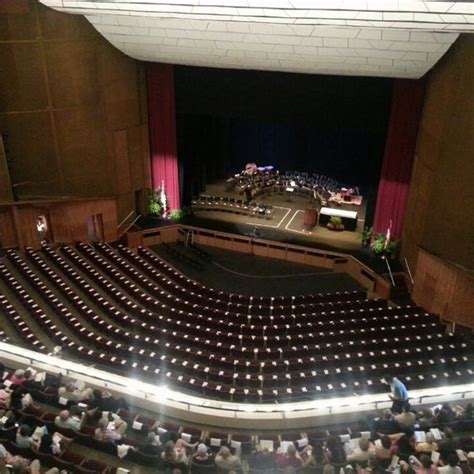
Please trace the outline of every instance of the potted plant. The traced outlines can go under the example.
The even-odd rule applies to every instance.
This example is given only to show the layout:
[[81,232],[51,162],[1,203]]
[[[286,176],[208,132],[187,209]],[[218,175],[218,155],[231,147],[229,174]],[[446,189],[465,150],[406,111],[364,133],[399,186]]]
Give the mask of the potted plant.
[[149,190],[148,193],[148,205],[149,213],[154,216],[160,216],[162,215],[163,209],[160,199],[160,194],[158,190]]
[[362,232],[362,245],[366,246],[368,245],[373,234],[373,228],[371,227],[365,227]]
[[389,255],[391,259],[395,259],[397,258],[400,251],[400,240],[390,240],[386,246],[385,252]]
[[336,216],[332,216],[326,227],[330,230],[337,231],[343,231],[344,229],[344,225],[342,224],[342,220],[340,217]]
[[175,209],[170,212],[170,218],[177,221],[181,220],[183,218],[184,214],[183,210],[179,209]]
[[371,244],[371,248],[374,254],[378,255],[382,255],[384,253],[385,249],[385,242],[386,238],[385,234],[381,233],[375,233],[374,237]]

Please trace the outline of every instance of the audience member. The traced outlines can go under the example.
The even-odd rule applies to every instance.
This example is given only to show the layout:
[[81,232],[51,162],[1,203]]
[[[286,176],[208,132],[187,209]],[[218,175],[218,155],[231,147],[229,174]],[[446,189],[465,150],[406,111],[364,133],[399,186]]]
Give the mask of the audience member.
[[94,396],[93,395],[93,391],[91,388],[87,388],[80,390],[75,386],[73,382],[68,382],[65,386],[59,387],[58,392],[58,396],[74,402],[82,402],[88,400],[92,400]]
[[272,470],[275,466],[275,459],[273,453],[268,450],[268,448],[264,448],[260,451],[255,451],[249,458],[249,464],[251,468],[258,470]]
[[101,418],[98,423],[98,427],[96,429],[94,433],[95,438],[100,441],[115,442],[121,440],[125,431],[127,427],[127,423],[123,420],[118,417],[110,422],[108,418]]
[[0,412],[0,429],[7,429],[13,427],[17,421],[17,417],[14,411],[12,410],[8,410],[1,409]]
[[403,435],[399,437],[397,441],[396,440],[397,454],[400,456],[408,457],[410,455],[414,453],[414,447],[410,437],[405,434],[403,434]]
[[300,469],[303,465],[303,461],[293,444],[290,444],[287,448],[287,452],[283,452],[280,447],[276,454],[276,466],[280,469]]
[[78,431],[80,430],[85,420],[85,414],[80,417],[71,413],[71,412],[67,410],[63,410],[55,418],[54,422],[56,427],[64,429],[70,429]]
[[21,369],[18,369],[11,375],[9,379],[13,384],[21,386],[23,382],[25,379],[25,370]]
[[33,474],[40,474],[41,465],[39,460],[30,460],[17,455],[13,455],[7,451],[3,444],[0,444],[0,474],[6,474],[11,472],[7,466],[11,466],[14,472],[18,472],[23,473],[25,472]]
[[438,441],[438,451],[440,452],[441,458],[444,463],[447,463],[450,455],[456,454],[456,449],[458,448],[458,444],[454,436],[453,430],[449,427],[446,427],[443,432],[443,436],[442,440]]
[[435,414],[434,421],[437,423],[451,423],[455,421],[455,414],[450,404],[448,403],[443,403],[440,409],[435,410]]
[[427,432],[425,436],[425,441],[416,444],[415,448],[417,452],[430,453],[433,451],[438,451],[438,446],[436,442],[435,443],[435,438],[433,434],[431,432]]
[[439,467],[438,466],[438,470],[439,474],[462,474],[463,472],[460,466],[459,465],[459,459],[456,453],[455,453],[448,455],[447,461],[447,465]]
[[326,442],[326,448],[325,452],[326,460],[329,463],[338,464],[342,464],[346,462],[346,454],[343,446],[339,438],[335,436],[330,436]]
[[402,409],[402,413],[395,416],[394,419],[401,427],[405,431],[413,431],[416,421],[416,417],[415,413],[410,410],[411,406],[408,402],[403,405]]
[[428,408],[424,408],[419,415],[419,416],[417,420],[418,425],[419,423],[420,429],[426,430],[424,429],[429,429],[433,424],[433,420],[434,418],[432,410]]
[[49,454],[57,456],[60,456],[64,451],[60,444],[59,440],[55,440],[49,433],[45,433],[41,438],[40,445],[39,443],[38,451],[45,454]]
[[15,441],[17,446],[21,448],[37,448],[38,444],[35,442],[31,436],[32,434],[32,429],[29,425],[23,424],[18,428]]
[[214,460],[208,451],[208,447],[204,443],[200,443],[197,448],[197,451],[192,458],[191,463],[191,472],[194,474],[200,474],[200,467],[204,467],[203,472],[209,472],[209,467],[214,465]]
[[428,455],[422,454],[419,460],[413,455],[408,458],[410,463],[406,463],[405,461],[401,461],[400,464],[403,472],[410,472],[410,469],[418,474],[437,474],[438,471],[436,467],[432,462],[430,457]]
[[347,457],[347,461],[353,463],[368,463],[369,460],[375,457],[375,449],[369,439],[365,437],[359,438],[359,446],[354,449]]
[[181,464],[188,465],[188,457],[184,445],[178,439],[176,443],[170,440],[165,445],[164,450],[161,455],[163,461],[172,465],[177,464]]
[[239,457],[231,454],[229,448],[225,447],[221,447],[219,452],[215,458],[215,464],[218,468],[220,470],[227,473],[234,473],[241,469],[241,462]]
[[159,455],[161,451],[160,447],[160,443],[155,432],[150,431],[147,436],[144,442],[138,448],[140,452],[149,455]]
[[391,434],[400,433],[401,429],[400,425],[394,420],[392,411],[389,409],[384,410],[382,418],[376,419],[374,422],[374,426],[373,430],[379,434]]

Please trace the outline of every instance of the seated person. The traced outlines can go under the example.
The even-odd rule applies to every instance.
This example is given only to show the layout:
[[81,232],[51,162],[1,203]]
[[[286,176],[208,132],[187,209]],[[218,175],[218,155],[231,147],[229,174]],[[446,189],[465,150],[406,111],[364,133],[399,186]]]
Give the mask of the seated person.
[[199,471],[199,469],[195,469],[195,467],[203,466],[206,467],[214,465],[214,460],[212,456],[208,451],[208,447],[204,443],[200,443],[197,447],[197,451],[194,455],[191,460],[192,472]]
[[13,384],[21,386],[23,382],[25,379],[25,371],[22,369],[18,369],[11,375],[9,379]]
[[221,471],[229,473],[235,473],[241,469],[241,462],[239,457],[231,454],[229,448],[225,447],[221,447],[219,452],[215,458],[215,464],[218,468]]
[[419,424],[421,429],[429,429],[433,424],[433,420],[434,418],[432,410],[428,408],[424,408],[418,415],[417,423]]
[[347,461],[353,463],[367,463],[371,459],[375,457],[375,448],[368,438],[363,437],[359,439],[359,446],[354,449],[347,457]]
[[435,414],[434,421],[437,423],[453,423],[455,420],[455,414],[450,404],[448,403],[443,403],[440,410],[435,410]]
[[113,397],[112,393],[108,390],[93,389],[93,398],[89,404],[92,408],[96,408],[99,412],[105,411],[115,413],[121,408],[125,408],[125,403],[123,399],[118,400]]
[[171,440],[166,443],[163,451],[161,455],[162,460],[167,463],[172,465],[177,464],[182,464],[187,465],[189,461],[184,444],[180,442],[184,440],[179,439],[175,443]]
[[66,429],[70,429],[74,430],[79,431],[85,421],[86,417],[85,413],[81,415],[80,414],[77,406],[72,406],[71,411],[65,410],[61,411],[58,416],[55,417],[54,423],[56,427]]
[[75,386],[73,382],[68,382],[65,386],[59,387],[58,392],[58,396],[74,402],[82,402],[88,400],[93,400],[93,390],[90,388],[85,388],[84,390],[80,390]]
[[374,423],[374,432],[381,434],[393,434],[398,433],[402,431],[400,425],[394,420],[392,411],[389,409],[384,410],[382,418],[377,419]]
[[54,433],[53,437],[49,433],[45,433],[42,437],[38,448],[37,448],[39,452],[46,454],[50,454],[56,456],[61,456],[64,452],[67,447],[73,440],[65,437],[59,433]]
[[397,455],[401,457],[405,456],[406,457],[414,453],[414,442],[412,438],[405,434],[402,434],[398,439],[396,442],[397,451]]
[[402,412],[394,417],[394,419],[401,427],[405,431],[413,431],[416,421],[416,417],[415,413],[410,410],[410,405],[407,401],[402,408]]
[[449,427],[446,427],[443,432],[443,436],[442,440],[438,441],[438,450],[440,453],[442,461],[446,463],[450,455],[456,454],[456,449],[458,449],[458,441],[455,439],[453,430]]
[[287,470],[293,469],[297,470],[303,467],[303,461],[296,448],[293,444],[289,444],[286,452],[283,452],[281,448],[278,448],[275,459],[276,464],[277,468],[282,470],[289,469]]
[[[4,474],[12,472],[19,472],[23,473],[25,472],[33,474],[40,474],[40,470],[41,466],[39,461],[37,460],[32,461],[28,459],[24,458],[20,456],[14,456],[6,450],[2,443],[0,445],[0,472]],[[6,467],[7,465],[12,467],[13,471],[11,471]]]
[[438,466],[438,470],[439,474],[462,474],[463,472],[460,466],[459,465],[459,459],[456,453],[452,454],[450,454],[447,459],[447,465],[439,467]]
[[98,425],[95,431],[95,438],[100,441],[109,441],[113,442],[121,440],[127,428],[127,423],[123,420],[117,415],[112,415],[109,417],[104,417],[99,420]]
[[425,440],[424,442],[420,442],[416,444],[415,449],[417,452],[430,453],[433,451],[438,451],[438,446],[436,442],[435,443],[435,438],[433,434],[431,432],[427,432],[425,436]]
[[333,436],[329,436],[326,442],[325,457],[327,463],[336,464],[341,464],[346,462],[346,455],[343,444],[341,442],[339,437]]
[[17,421],[17,417],[14,411],[10,410],[7,411],[3,409],[1,410],[0,411],[0,429],[7,429],[13,427]]
[[160,443],[155,432],[150,431],[147,436],[145,440],[137,449],[142,453],[148,455],[159,455],[161,451],[160,447]]
[[418,474],[437,474],[438,470],[436,466],[432,462],[430,456],[422,454],[419,460],[413,455],[409,457],[409,462],[400,461],[401,471],[404,472],[414,472]]
[[251,468],[257,470],[269,470],[275,468],[275,459],[273,453],[268,450],[268,448],[264,448],[260,451],[257,451],[250,456],[248,461]]
[[32,428],[28,425],[24,424],[19,427],[17,431],[16,438],[15,442],[18,447],[23,448],[37,448],[38,444],[31,438],[32,432]]

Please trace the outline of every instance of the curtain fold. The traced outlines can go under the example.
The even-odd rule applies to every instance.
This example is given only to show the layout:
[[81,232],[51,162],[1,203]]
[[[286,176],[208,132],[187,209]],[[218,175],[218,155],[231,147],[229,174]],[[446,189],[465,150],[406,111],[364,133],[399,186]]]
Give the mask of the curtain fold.
[[384,158],[379,186],[373,227],[376,232],[386,233],[389,228],[392,238],[401,238],[410,185],[413,163],[416,150],[417,137],[423,106],[426,81],[422,80],[408,80],[396,79],[394,83],[390,118],[384,154]]
[[169,204],[169,210],[180,209],[179,171],[177,153],[174,77],[173,66],[168,64],[147,63],[147,82],[150,150],[152,177],[152,182],[155,189],[164,185]]

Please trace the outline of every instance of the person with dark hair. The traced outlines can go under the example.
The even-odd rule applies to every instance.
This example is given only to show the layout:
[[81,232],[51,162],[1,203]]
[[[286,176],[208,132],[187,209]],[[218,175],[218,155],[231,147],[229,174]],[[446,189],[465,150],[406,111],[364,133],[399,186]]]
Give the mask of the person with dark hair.
[[275,467],[275,459],[273,453],[268,450],[268,448],[262,448],[264,449],[252,453],[248,460],[250,468],[261,471],[270,470]]
[[392,411],[389,409],[385,409],[382,417],[375,420],[374,423],[373,431],[379,434],[392,434],[399,433],[403,431],[401,427],[394,419]]
[[54,437],[49,434],[50,433],[45,433],[41,438],[40,445],[39,443],[38,451],[45,454],[49,454],[59,456],[65,451],[61,448],[60,442],[55,442]]
[[463,472],[460,466],[459,465],[459,459],[456,453],[453,453],[448,456],[447,461],[447,465],[445,466],[438,467],[438,470],[439,474],[462,474]]
[[410,437],[405,434],[404,434],[396,441],[396,445],[398,449],[398,454],[400,457],[404,456],[408,456],[414,453],[414,448],[411,441]]
[[18,428],[15,441],[17,446],[21,448],[29,448],[33,447],[35,448],[39,445],[31,438],[32,430],[29,425],[23,424]]
[[432,462],[430,456],[422,454],[418,460],[415,456],[410,456],[408,463],[401,461],[402,472],[406,472],[411,470],[418,474],[437,474],[438,471],[436,467]]
[[443,403],[441,407],[435,414],[434,421],[437,423],[453,423],[455,420],[455,415],[454,411],[449,403]]
[[438,450],[441,456],[441,460],[446,463],[450,455],[456,454],[456,449],[458,448],[458,444],[454,437],[454,432],[450,427],[446,427],[443,431],[443,439],[438,442]]
[[329,436],[326,442],[326,447],[325,454],[327,462],[333,464],[341,464],[346,462],[346,454],[343,446],[339,438],[335,436]]
[[391,393],[389,397],[393,402],[391,410],[394,413],[401,413],[402,409],[404,405],[409,399],[409,395],[406,387],[397,377],[393,376],[394,377],[385,377],[384,379],[388,385],[389,384],[391,389]]

